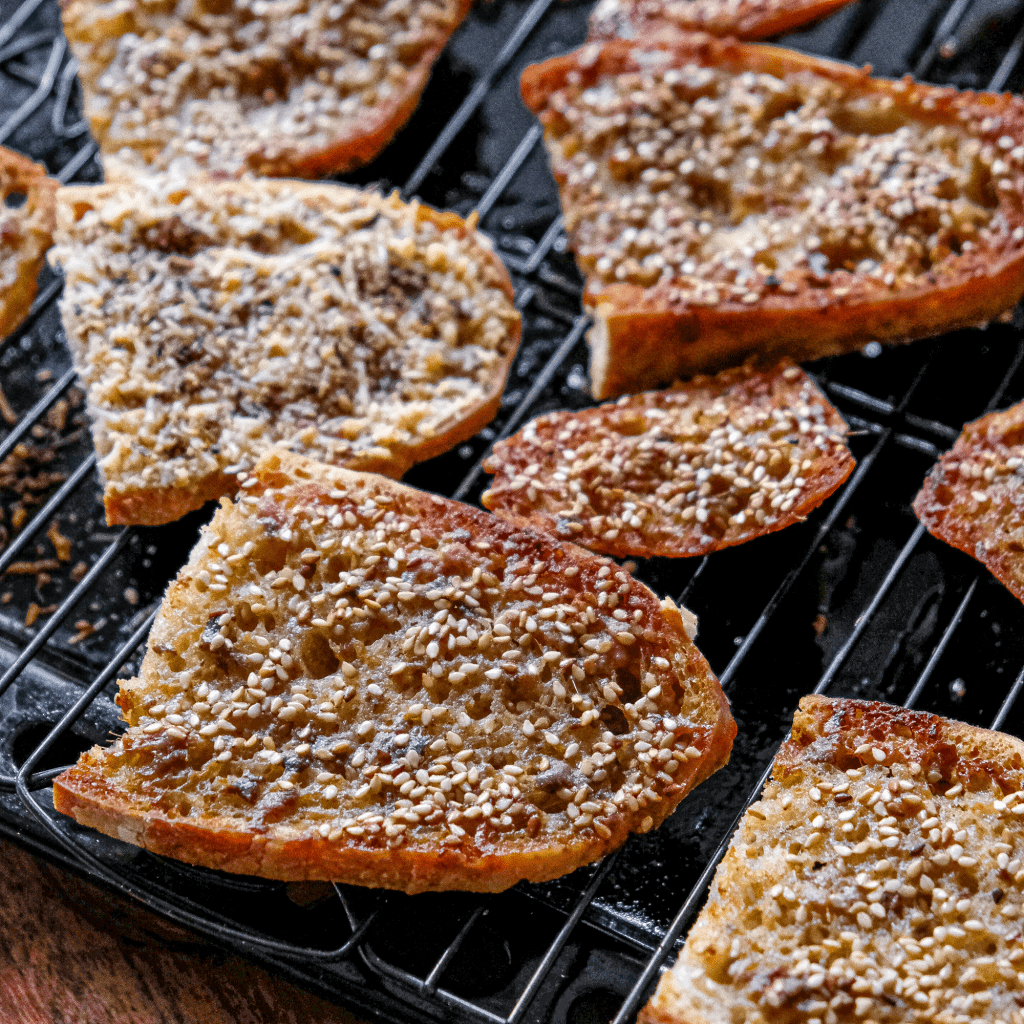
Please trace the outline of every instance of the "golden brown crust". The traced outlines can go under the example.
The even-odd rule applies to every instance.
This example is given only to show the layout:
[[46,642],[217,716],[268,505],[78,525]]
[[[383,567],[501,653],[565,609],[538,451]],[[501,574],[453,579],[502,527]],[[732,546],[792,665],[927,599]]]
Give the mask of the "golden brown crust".
[[[590,336],[594,396],[601,398],[666,384],[674,378],[738,363],[752,353],[806,359],[849,351],[871,340],[898,343],[988,321],[1015,304],[1024,292],[1024,104],[1018,98],[871,79],[865,71],[776,48],[693,36],[591,45],[525,70],[521,84],[525,102],[542,120],[573,246],[588,278],[584,303],[598,321]],[[921,163],[922,175],[889,183],[886,169],[899,152]],[[667,143],[646,139],[647,123],[685,125],[690,116],[698,130],[672,128]],[[933,225],[928,218],[948,201],[955,215]],[[903,126],[911,133],[909,143],[894,133]],[[741,79],[747,70],[765,78]]]
[[[0,146],[0,343],[19,326],[28,314],[37,290],[37,279],[43,263],[45,253],[52,243],[52,235],[55,223],[55,193],[59,183],[47,176],[45,168],[16,152]],[[20,205],[13,205],[17,196],[23,197]]]
[[76,365],[88,390],[109,523],[158,525],[235,490],[234,474],[274,443],[293,443],[326,461],[393,477],[473,436],[494,416],[522,330],[508,273],[484,236],[456,214],[340,186],[271,181],[217,182],[194,178],[186,191],[171,178],[153,178],[143,185],[126,182],[61,190],[59,243],[51,258],[64,267],[66,283],[62,312]]
[[[258,34],[248,5],[236,0],[208,7],[197,3],[187,16],[159,0],[132,0],[128,4],[99,0],[63,0],[64,29],[82,70],[87,115],[105,156],[162,171],[174,166],[236,176],[248,170],[263,176],[317,178],[367,164],[380,153],[415,110],[437,58],[471,7],[471,0],[447,0],[427,10],[413,3],[387,21],[378,8],[358,3],[343,7],[320,0],[290,0],[260,18]],[[218,83],[218,96],[209,97],[210,82]],[[121,105],[131,95],[130,110]]]
[[237,490],[237,477],[233,474],[216,473],[197,480],[186,487],[169,487],[146,489],[127,489],[121,492],[105,491],[103,499],[107,525],[130,525],[155,526],[173,522],[223,495],[234,495]]
[[951,451],[944,454],[926,479],[914,502],[914,512],[933,535],[972,556],[984,565],[1019,599],[1024,601],[1024,430],[1024,402],[1007,410],[993,413],[966,425]]
[[501,892],[523,880],[542,881],[560,877],[581,865],[601,858],[626,840],[630,831],[617,822],[609,838],[598,843],[571,840],[559,845],[525,843],[513,852],[484,843],[471,850],[426,845],[388,850],[363,849],[324,838],[309,831],[275,827],[267,834],[240,831],[232,819],[205,818],[200,825],[167,816],[154,809],[141,810],[136,802],[105,780],[101,748],[94,748],[54,783],[55,808],[89,827],[161,855],[212,869],[289,881],[325,880],[415,893],[429,891]]
[[1019,921],[1024,910],[1020,887],[1024,833],[1018,808],[1024,795],[1024,743],[1015,738],[924,713],[878,703],[810,696],[802,699],[761,800],[750,807],[717,872],[709,900],[690,933],[678,962],[664,977],[640,1020],[662,1024],[726,1024],[730,1022],[806,1024],[815,1019],[871,1019],[888,1024],[911,1020],[946,1022],[971,1009],[984,1020],[1014,1019],[1019,1012]]
[[651,40],[659,32],[698,31],[718,36],[729,36],[743,40],[757,40],[777,36],[824,17],[848,4],[851,0],[602,0],[591,15],[588,40],[603,41],[618,38]]
[[736,545],[801,521],[846,479],[856,464],[844,442],[846,424],[811,379],[787,360],[762,370],[749,366],[723,371],[714,378],[700,377],[666,391],[647,393],[579,412],[546,414],[495,447],[483,468],[496,477],[481,499],[485,506],[514,524],[541,530],[615,557],[694,556]]
[[374,476],[328,467],[280,450],[266,456],[243,486],[238,504],[224,503],[164,600],[138,680],[124,682],[118,699],[130,728],[110,749],[94,748],[54,783],[55,807],[89,826],[156,852],[210,867],[283,879],[325,879],[417,891],[447,889],[499,891],[520,880],[550,879],[611,852],[633,831],[655,828],[690,790],[727,760],[735,730],[725,697],[685,630],[680,612],[608,562],[571,545],[512,527],[493,516]]

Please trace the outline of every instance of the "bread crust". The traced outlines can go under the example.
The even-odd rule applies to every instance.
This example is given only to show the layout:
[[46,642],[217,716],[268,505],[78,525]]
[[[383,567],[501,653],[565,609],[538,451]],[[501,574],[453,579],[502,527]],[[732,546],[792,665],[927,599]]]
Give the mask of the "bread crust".
[[[654,284],[598,280],[588,265],[584,305],[597,321],[588,338],[592,351],[592,387],[596,399],[664,385],[671,380],[736,364],[755,352],[766,359],[785,354],[800,361],[855,350],[871,340],[900,343],[987,322],[1013,306],[1024,293],[1024,211],[1018,197],[1024,188],[1024,166],[1002,167],[1012,185],[998,191],[989,238],[958,254],[949,251],[927,272],[890,285],[867,273],[839,268],[823,272],[789,272],[781,279],[761,278],[749,295],[727,293],[716,300],[696,302],[679,288],[683,279],[667,272]],[[559,148],[570,138],[563,113],[566,97],[624,75],[644,76],[657,68],[681,69],[693,65],[734,76],[749,71],[786,82],[815,81],[839,87],[849,103],[860,103],[894,128],[899,122],[966,127],[993,160],[998,138],[1017,148],[1024,139],[1024,103],[1014,96],[979,93],[869,78],[869,71],[769,46],[738,43],[697,34],[633,42],[622,40],[585,46],[577,52],[528,67],[521,80],[524,100],[543,122],[573,246],[579,255],[578,223],[587,201],[581,185],[569,181],[572,157]]]
[[[787,360],[768,368],[747,366],[696,379],[663,392],[651,392],[573,413],[551,413],[534,420],[514,436],[496,445],[483,468],[496,477],[481,499],[485,506],[516,525],[537,529],[615,557],[698,556],[739,544],[802,521],[847,479],[856,463],[844,442],[846,424],[809,377]],[[727,426],[734,437],[717,439],[717,428]]]
[[[507,376],[521,339],[521,321],[514,307],[514,291],[507,271],[486,238],[475,231],[475,221],[419,204],[403,204],[395,194],[387,198],[331,184],[262,181],[214,182],[193,179],[192,190],[205,189],[210,207],[243,199],[253,203],[290,200],[314,214],[320,207],[354,202],[353,197],[395,218],[396,224],[411,213],[412,225],[432,225],[443,239],[484,266],[479,278],[503,297],[504,335],[496,353],[485,353],[492,361],[484,379],[473,382],[477,392],[471,399],[451,400],[451,407],[428,432],[393,429],[382,443],[350,445],[336,456],[340,463],[358,470],[399,478],[415,463],[429,459],[474,436],[497,412]],[[170,522],[222,495],[236,493],[235,473],[224,473],[225,460],[218,458],[219,464],[201,473],[190,468],[184,478],[148,487],[100,462],[105,481],[104,502],[108,525],[158,525]],[[62,310],[75,362],[88,388],[99,449],[105,455],[112,445],[106,437],[106,419],[122,410],[96,391],[104,382],[101,370],[90,365],[96,358],[108,359],[113,346],[97,346],[89,337],[96,320],[80,314],[75,292],[77,277],[71,274]],[[61,191],[61,244],[50,257],[59,264],[98,243],[87,240],[83,251],[77,237],[82,219],[112,203],[122,203],[135,187],[140,205],[147,199],[148,191],[123,181],[109,185],[67,187]],[[143,353],[147,365],[161,365],[163,348],[142,337],[136,344],[136,353]],[[201,237],[195,247],[230,252],[229,238]],[[475,341],[466,322],[459,322],[458,342]],[[337,396],[333,389],[317,400],[326,410]],[[336,325],[322,339],[348,338]],[[285,439],[270,433],[262,448]],[[113,334],[121,325],[113,319],[106,330]],[[179,273],[172,268],[163,270],[172,279]],[[410,402],[398,407],[399,414],[414,405]],[[258,263],[260,256],[255,250],[247,256]],[[244,415],[235,407],[228,418]],[[425,380],[417,393],[418,399],[429,382]],[[160,249],[151,247],[146,252],[159,253]],[[172,180],[165,187],[174,193]],[[422,253],[416,257],[426,267]]]
[[[197,169],[236,176],[247,171],[270,177],[320,178],[330,174],[342,173],[371,162],[386,147],[416,109],[433,67],[452,34],[469,12],[472,0],[449,0],[441,18],[430,21],[428,37],[413,65],[402,65],[404,73],[400,86],[389,91],[388,98],[364,105],[356,120],[334,111],[335,126],[327,138],[312,145],[288,138],[282,131],[274,131],[272,143],[255,121],[247,138],[240,139],[238,155],[226,166],[216,160],[198,165]],[[108,109],[112,101],[99,83],[104,72],[125,55],[118,53],[118,36],[129,30],[141,37],[146,34],[147,17],[153,18],[150,30],[165,34],[167,15],[163,12],[147,13],[146,4],[136,0],[118,9],[107,0],[61,0],[63,22],[74,53],[84,66],[83,79],[86,86],[86,112],[105,157],[129,156],[109,135],[114,116]],[[130,152],[142,163],[164,171],[172,160],[158,142],[145,146],[134,146]],[[323,58],[321,68],[345,67],[335,58]],[[143,93],[155,94],[149,81],[142,85]],[[111,31],[117,33],[112,40],[105,34]],[[269,113],[270,104],[257,114]],[[334,45],[332,53],[345,51]],[[302,78],[293,89],[301,90]]]
[[827,16],[850,2],[845,0],[722,0],[602,0],[591,15],[588,40],[603,41],[617,38],[650,40],[662,32],[670,33],[698,31],[717,36],[728,36],[743,40],[758,40],[780,35]]
[[951,450],[943,455],[930,472],[913,503],[915,513],[931,534],[982,562],[1019,600],[1024,601],[1024,530],[1020,527],[1024,514],[1024,475],[1021,462],[1024,451],[1024,402],[1007,409],[992,413],[966,425]]
[[809,695],[801,698],[790,735],[780,748],[773,767],[773,778],[781,780],[819,764],[833,766],[843,770],[864,764],[864,755],[854,753],[865,741],[877,742],[886,754],[885,762],[896,760],[920,764],[924,770],[937,768],[944,788],[959,782],[966,788],[983,779],[993,781],[1005,793],[1024,785],[1024,742],[1014,737],[929,713],[877,702]]
[[[398,843],[338,830],[327,838],[319,827],[324,815],[270,817],[258,808],[276,808],[272,792],[245,817],[219,813],[214,802],[190,813],[160,805],[160,788],[147,787],[146,778],[174,766],[179,751],[186,751],[201,775],[199,750],[212,743],[195,729],[160,732],[163,710],[153,706],[177,676],[181,664],[203,662],[195,632],[226,599],[196,587],[197,572],[240,513],[225,500],[186,567],[171,586],[153,628],[139,679],[123,683],[118,701],[129,724],[128,733],[111,748],[95,747],[54,782],[55,807],[83,824],[161,854],[216,869],[283,879],[324,879],[417,892],[431,890],[500,891],[521,880],[551,879],[599,858],[621,845],[631,831],[656,827],[688,792],[727,761],[736,728],[720,687],[688,636],[679,611],[670,602],[660,605],[641,583],[629,582],[629,590],[648,618],[640,655],[664,654],[666,691],[648,689],[662,714],[684,700],[694,716],[677,742],[699,745],[675,770],[672,782],[651,781],[657,800],[641,802],[634,812],[624,803],[593,827],[509,832],[467,825],[459,842],[444,844],[426,825]],[[337,502],[342,491],[361,502],[369,496],[401,515],[413,514],[431,536],[466,535],[501,549],[510,558],[548,559],[559,566],[566,594],[598,582],[597,571],[610,563],[578,548],[514,528],[479,510],[434,497],[374,475],[334,469],[279,449],[265,456],[242,495],[270,537],[280,538],[303,522],[301,509],[326,501]],[[446,541],[435,557],[447,580],[461,558],[459,541]],[[175,778],[169,800],[192,790],[190,780]],[[240,715],[231,736],[245,737],[250,716]],[[292,757],[290,742],[277,731],[277,750]],[[125,767],[132,757],[142,758],[140,776]],[[299,756],[309,758],[315,732]],[[261,722],[253,727],[260,736],[271,734]],[[236,634],[234,650],[243,650],[245,640]],[[314,573],[304,593],[320,585]],[[312,792],[299,783],[299,800]],[[302,651],[301,633],[290,650]],[[367,666],[379,656],[363,653]],[[464,766],[476,766],[475,753]],[[579,584],[567,582],[579,573]]]
[[492,845],[448,850],[428,845],[380,851],[333,843],[309,831],[275,826],[266,834],[240,832],[232,819],[208,818],[199,826],[151,809],[141,813],[137,803],[103,779],[102,749],[94,747],[54,783],[55,808],[82,824],[155,853],[203,867],[285,881],[320,880],[398,890],[412,894],[429,891],[501,892],[522,881],[543,881],[557,878],[620,847],[630,832],[621,824],[602,843],[568,842],[562,845],[527,844],[510,853]]
[[[47,175],[45,168],[22,155],[4,147],[0,147],[0,265],[3,269],[3,278],[8,282],[0,292],[0,343],[22,323],[29,312],[37,291],[37,278],[42,267],[46,250],[50,247],[55,223],[55,194],[59,183]],[[25,196],[19,207],[7,206],[8,197],[17,194]]]
[[[973,976],[986,956],[1002,957],[1019,936],[1001,925],[1019,916],[1019,896],[1005,871],[1009,858],[996,858],[1007,845],[1015,857],[1019,818],[1011,811],[1024,783],[1024,744],[1016,738],[925,713],[879,703],[813,695],[802,698],[788,739],[782,744],[762,800],[750,808],[716,874],[709,900],[689,935],[677,965],[663,975],[655,995],[639,1018],[648,1024],[723,1024],[734,1020],[799,1022],[813,1017],[815,1000],[822,998],[836,1010],[889,1021],[912,1020],[917,1009],[955,1011],[955,1000],[970,999]],[[947,965],[937,1000],[914,1001],[914,962],[904,971],[907,959],[935,949]],[[1013,983],[989,982],[992,1020],[1017,1007]],[[895,968],[884,992],[855,984],[861,969],[883,965]],[[809,946],[820,951],[821,979],[811,977],[799,964]],[[858,973],[845,974],[842,953],[851,940],[862,959]],[[886,895],[874,913],[864,898],[877,889]],[[884,797],[873,813],[864,804],[876,791]],[[817,840],[806,837],[810,829],[820,829]]]

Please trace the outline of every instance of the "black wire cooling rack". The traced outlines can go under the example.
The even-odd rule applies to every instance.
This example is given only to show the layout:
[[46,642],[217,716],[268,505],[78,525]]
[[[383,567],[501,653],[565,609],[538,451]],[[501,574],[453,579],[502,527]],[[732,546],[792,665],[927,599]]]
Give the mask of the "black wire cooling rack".
[[[167,861],[81,828],[53,812],[50,782],[82,750],[121,728],[112,700],[118,679],[136,666],[162,590],[186,558],[205,514],[159,529],[110,530],[103,524],[94,455],[56,309],[61,281],[46,270],[29,320],[0,346],[0,558],[0,834],[376,1020],[587,1024],[632,1021],[693,920],[738,816],[757,793],[800,696],[812,691],[890,701],[1021,734],[1024,676],[1024,608],[976,563],[925,534],[909,505],[937,454],[949,447],[965,421],[1024,397],[1022,318],[928,342],[826,360],[809,368],[853,426],[857,470],[840,490],[802,526],[703,559],[644,562],[636,573],[656,591],[682,601],[700,616],[699,643],[730,697],[739,729],[731,763],[689,798],[663,827],[563,880],[486,897],[463,894],[406,896],[338,886],[300,887],[226,875]],[[525,65],[581,43],[589,5],[570,0],[494,0],[480,4],[451,41],[410,124],[374,165],[345,180],[382,185],[465,214],[475,208],[513,275],[525,335],[498,417],[476,438],[408,474],[410,483],[473,502],[483,489],[481,462],[492,444],[541,412],[589,405],[580,278],[566,251],[556,192],[542,152],[540,128],[518,100],[518,78]],[[1019,89],[1024,73],[1024,3],[1014,0],[862,0],[786,42],[799,49],[966,88]],[[0,0],[0,142],[40,160],[63,182],[101,179],[55,0]],[[3,470],[19,461],[34,471],[32,487],[8,487]]]

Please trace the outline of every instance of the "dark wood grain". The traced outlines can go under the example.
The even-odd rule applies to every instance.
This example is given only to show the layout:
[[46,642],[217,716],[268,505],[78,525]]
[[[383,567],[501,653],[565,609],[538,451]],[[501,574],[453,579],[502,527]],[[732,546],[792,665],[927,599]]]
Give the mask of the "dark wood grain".
[[0,840],[0,1021],[7,1024],[300,1024],[360,1024],[350,1013],[269,974],[132,905],[38,860],[9,843]]

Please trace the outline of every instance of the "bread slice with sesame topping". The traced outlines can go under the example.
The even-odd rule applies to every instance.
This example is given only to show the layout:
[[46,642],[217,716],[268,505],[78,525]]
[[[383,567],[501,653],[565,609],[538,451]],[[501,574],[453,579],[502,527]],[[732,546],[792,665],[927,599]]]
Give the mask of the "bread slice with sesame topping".
[[66,275],[61,310],[76,368],[86,389],[109,523],[161,524],[235,489],[235,477],[275,443],[289,444],[324,461],[399,477],[414,463],[432,457],[477,433],[495,414],[521,332],[509,277],[486,237],[457,215],[340,185],[261,180],[238,182],[195,178],[185,190],[170,176],[151,176],[140,182],[61,189],[57,243],[50,256]]
[[82,823],[156,852],[210,867],[283,879],[324,879],[413,891],[455,889],[498,892],[522,880],[548,880],[604,856],[635,832],[656,827],[689,791],[727,761],[736,729],[721,688],[687,633],[680,612],[609,561],[542,535],[518,529],[482,511],[370,475],[335,469],[280,450],[264,456],[233,505],[226,499],[163,601],[138,678],[123,684],[118,699],[130,728],[111,748],[93,748],[54,783],[55,806]]
[[783,34],[834,12],[852,0],[600,0],[591,15],[589,26],[589,40],[608,40],[617,38],[650,40],[659,32],[695,31],[747,40],[763,39]]
[[675,379],[740,363],[751,353],[807,359],[852,350],[873,339],[893,344],[987,322],[1014,306],[1024,288],[1024,99],[869,78],[867,71],[773,47],[719,40],[698,34],[661,40],[592,44],[524,71],[523,96],[544,127],[570,241],[587,281],[584,303],[596,320],[590,334],[593,395],[603,398],[669,384]]
[[933,535],[977,559],[983,564],[1019,599],[1024,601],[1024,402],[1007,409],[992,413],[966,425],[951,451],[944,454],[926,479],[914,502],[914,510],[921,522]]
[[59,182],[47,176],[45,168],[16,152],[0,146],[0,343],[21,324],[28,314],[37,291],[37,279],[43,264],[45,252],[51,245],[55,219],[55,193]]
[[495,446],[483,468],[496,477],[481,499],[485,506],[516,525],[530,526],[615,557],[703,555],[800,522],[847,478],[856,463],[845,444],[846,424],[809,376],[785,360],[762,371],[750,365],[691,380],[666,391],[648,393],[578,412],[553,412],[531,422],[519,433]]
[[470,8],[470,0],[412,0],[380,4],[360,0],[342,4],[329,0],[224,0],[179,4],[156,0],[63,0],[63,26],[79,65],[87,116],[104,158],[132,170],[172,171],[187,174],[202,171],[234,177],[246,172],[279,177],[317,178],[368,163],[386,146],[416,108],[437,57]]
[[1024,965],[1021,930],[1024,913],[1024,742],[937,716],[882,704],[814,696],[802,698],[789,739],[781,748],[761,800],[749,808],[714,879],[710,898],[688,937],[677,964],[666,973],[640,1019],[647,1024],[712,1024],[872,1020],[879,1022],[1020,1021]]

